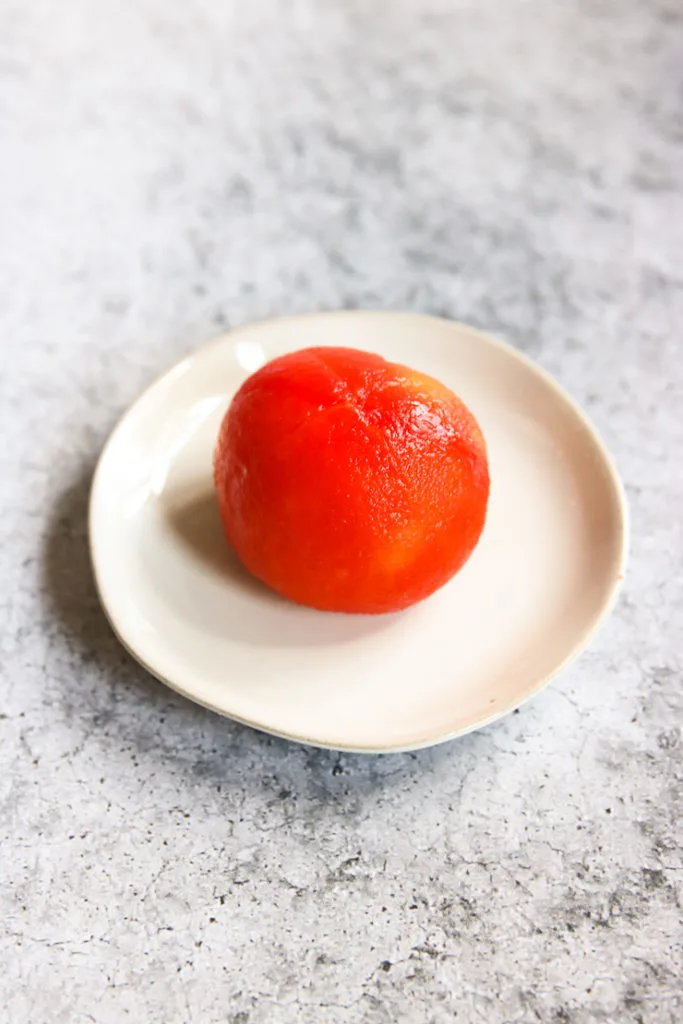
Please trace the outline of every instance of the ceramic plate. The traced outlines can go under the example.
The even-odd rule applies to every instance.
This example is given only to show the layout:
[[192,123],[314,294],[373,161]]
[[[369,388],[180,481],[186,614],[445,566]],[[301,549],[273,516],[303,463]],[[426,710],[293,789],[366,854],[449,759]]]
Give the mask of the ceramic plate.
[[[116,427],[103,452],[94,478],[90,509],[91,552],[100,596],[113,627],[129,651],[153,674],[189,698],[230,717],[269,732],[314,745],[369,752],[416,748],[440,742],[491,722],[532,696],[585,647],[613,600],[624,570],[627,528],[623,491],[611,460],[588,419],[552,379],[516,350],[471,328],[446,320],[399,313],[344,312],[274,320],[234,331],[199,348],[146,391]],[[224,539],[212,488],[212,452],[219,424],[234,392],[244,378],[273,356],[311,345],[343,345],[372,351],[437,377],[454,390],[476,414],[488,444],[491,479],[489,514],[481,541],[465,568],[439,592],[403,614],[349,617],[290,605],[243,572]]]

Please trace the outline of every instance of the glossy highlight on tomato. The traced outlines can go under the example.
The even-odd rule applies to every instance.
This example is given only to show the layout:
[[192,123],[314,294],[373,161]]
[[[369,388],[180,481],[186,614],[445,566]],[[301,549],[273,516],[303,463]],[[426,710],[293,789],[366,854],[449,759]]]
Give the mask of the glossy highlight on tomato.
[[452,391],[433,378],[372,354],[351,348],[321,347],[299,350],[272,360],[248,378],[237,391],[221,424],[214,457],[214,476],[219,507],[227,538],[244,566],[266,585],[292,601],[322,610],[355,613],[383,613],[401,610],[429,596],[454,576],[472,553],[484,527],[489,490],[489,477],[485,441],[473,415]]

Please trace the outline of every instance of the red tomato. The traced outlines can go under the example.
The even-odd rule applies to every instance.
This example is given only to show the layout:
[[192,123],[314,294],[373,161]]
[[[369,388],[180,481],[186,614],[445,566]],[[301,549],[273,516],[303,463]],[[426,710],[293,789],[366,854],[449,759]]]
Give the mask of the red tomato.
[[249,377],[236,393],[221,426],[215,453],[215,486],[227,538],[245,567],[264,583],[290,600],[319,609],[355,613],[380,613],[402,610],[436,591],[461,568],[477,544],[485,522],[490,480],[484,439],[475,418],[453,392],[433,378],[365,352],[343,348],[309,348],[273,360]]

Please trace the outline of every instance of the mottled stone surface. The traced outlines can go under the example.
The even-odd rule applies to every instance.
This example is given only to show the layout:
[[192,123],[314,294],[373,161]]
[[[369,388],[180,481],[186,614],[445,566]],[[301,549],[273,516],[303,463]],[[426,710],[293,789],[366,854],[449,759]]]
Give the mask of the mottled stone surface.
[[[1,0],[0,5],[0,581],[0,832],[0,1018],[13,1024],[288,1024],[504,1022],[670,1024],[683,1020],[682,834],[683,394],[681,319],[683,312],[683,11],[678,0],[374,0],[100,0]],[[374,758],[315,751],[265,737],[201,711],[148,678],[118,647],[97,607],[86,552],[85,504],[94,459],[121,411],[156,374],[220,328],[268,315],[342,306],[407,308],[451,315],[501,333],[549,368],[587,407],[616,455],[632,502],[632,562],[622,601],[590,651],[534,702],[495,726],[430,752]]]

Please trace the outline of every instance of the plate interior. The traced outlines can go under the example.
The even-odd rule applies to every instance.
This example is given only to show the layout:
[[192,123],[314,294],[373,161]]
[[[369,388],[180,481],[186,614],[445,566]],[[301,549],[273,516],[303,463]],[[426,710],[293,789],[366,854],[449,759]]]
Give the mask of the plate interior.
[[[626,526],[622,491],[610,460],[586,418],[549,377],[511,348],[451,321],[396,313],[338,313],[271,321],[230,333],[204,345],[153,385],[126,414],[105,447],[93,484],[90,525],[93,562],[103,605],[122,642],[151,672],[192,699],[262,729],[310,743],[344,749],[379,751],[423,746],[468,731],[518,706],[582,648],[611,602],[623,571]],[[480,544],[463,570],[440,592],[404,613],[374,617],[323,613],[289,604],[244,573],[224,539],[212,488],[212,451],[221,418],[241,381],[262,363],[286,351],[317,344],[339,344],[370,350],[438,377],[466,402],[481,424],[489,449],[491,490],[488,519]]]

